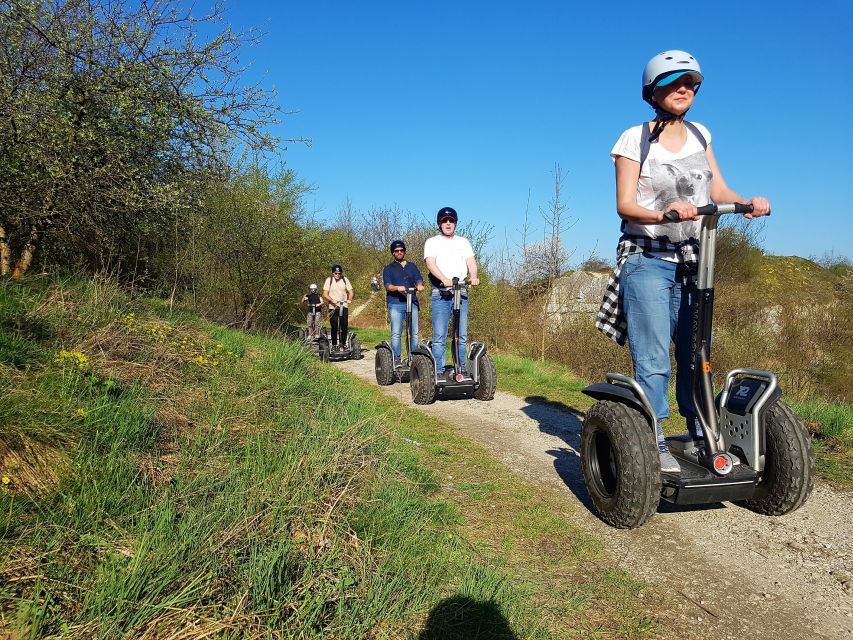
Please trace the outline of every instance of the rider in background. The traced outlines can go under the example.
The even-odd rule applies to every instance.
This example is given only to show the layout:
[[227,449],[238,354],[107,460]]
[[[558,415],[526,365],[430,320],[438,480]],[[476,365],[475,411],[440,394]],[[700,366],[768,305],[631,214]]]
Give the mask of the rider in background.
[[343,350],[346,344],[348,329],[348,308],[354,296],[354,291],[348,279],[343,276],[343,268],[339,263],[332,266],[332,276],[326,279],[323,288],[323,296],[329,303],[332,346],[333,351]]
[[[406,246],[403,240],[394,240],[389,246],[394,260],[383,269],[383,281],[386,291],[386,302],[391,324],[391,346],[394,357],[395,365],[400,363],[402,347],[401,338],[406,311],[406,288],[415,288],[418,293],[424,289],[424,282],[420,272],[415,264],[406,260]],[[412,296],[411,343],[411,351],[418,346],[418,326],[419,304],[416,292]]]
[[[446,350],[446,336],[453,305],[453,296],[450,289],[454,276],[460,280],[470,275],[469,284],[473,286],[479,284],[477,263],[470,242],[464,237],[455,235],[458,219],[457,211],[451,207],[444,207],[438,211],[436,218],[440,233],[428,239],[424,247],[424,258],[429,271],[429,279],[431,286],[431,307],[433,331],[432,352],[435,359],[439,379],[443,381]],[[459,337],[460,367],[464,372],[467,342],[468,300],[467,292],[463,292],[461,298]]]
[[308,305],[307,321],[309,336],[311,338],[320,338],[320,330],[322,323],[322,301],[321,297],[318,293],[318,289],[316,284],[312,283],[309,288],[309,293],[303,296],[302,301]]
[[[726,184],[715,157],[707,127],[684,120],[704,79],[698,62],[688,52],[673,50],[661,53],[650,60],[643,73],[642,98],[655,110],[655,119],[624,131],[610,153],[616,169],[617,211],[622,220],[622,234],[617,249],[617,265],[612,275],[595,326],[621,346],[628,340],[636,378],[655,411],[661,469],[671,473],[681,469],[668,449],[661,424],[669,415],[668,386],[671,375],[669,348],[671,340],[676,345],[676,397],[680,413],[686,420],[689,433],[698,440],[701,436],[691,395],[692,326],[700,225],[697,207],[713,202],[747,202]],[[755,211],[747,218],[770,213],[770,202],[763,196],[749,200]],[[678,222],[666,222],[664,212],[677,211]]]

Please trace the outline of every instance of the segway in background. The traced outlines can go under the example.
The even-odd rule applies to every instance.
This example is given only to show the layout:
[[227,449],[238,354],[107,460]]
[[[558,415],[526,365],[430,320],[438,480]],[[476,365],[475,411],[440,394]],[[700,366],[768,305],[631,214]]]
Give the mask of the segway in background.
[[[587,489],[598,515],[607,523],[618,528],[638,528],[654,514],[661,498],[678,505],[733,501],[759,514],[780,516],[793,511],[805,503],[813,487],[815,463],[809,434],[799,418],[780,398],[781,392],[773,372],[744,368],[729,370],[721,393],[715,400],[710,360],[714,295],[713,282],[717,222],[721,214],[752,213],[752,206],[743,204],[709,205],[697,209],[702,218],[699,242],[698,280],[693,327],[692,397],[704,437],[696,442],[689,434],[667,437],[668,448],[681,467],[680,473],[661,472],[655,432],[656,415],[645,393],[633,378],[608,372],[607,383],[593,384],[582,391],[599,401],[586,413],[581,440],[582,466]],[[664,216],[673,222],[679,218],[673,211]]]
[[475,399],[486,401],[493,399],[496,389],[497,376],[495,366],[487,352],[486,346],[480,342],[471,343],[467,359],[468,369],[460,368],[459,341],[461,294],[466,285],[454,276],[451,289],[453,296],[451,350],[453,365],[445,365],[444,380],[439,379],[435,358],[431,349],[431,341],[413,351],[410,372],[410,382],[413,401],[417,404],[432,404],[438,395],[447,394],[452,391],[460,394],[471,393]]
[[392,348],[386,340],[376,346],[375,367],[375,373],[378,384],[384,386],[390,385],[397,381],[404,382],[410,373],[412,362],[412,312],[413,300],[416,289],[407,278],[406,299],[406,311],[404,324],[406,355],[405,360],[401,357],[400,362],[395,362]]
[[331,348],[328,337],[320,337],[321,351],[324,345],[328,351],[328,361],[334,362],[355,359],[363,359],[363,349],[357,336],[354,332],[350,331],[347,334],[345,343],[336,350]]
[[297,330],[296,335],[297,340],[319,357],[321,361],[328,362],[330,358],[331,346],[330,348],[329,337],[326,328],[320,326],[320,337],[312,337],[308,329],[301,327]]

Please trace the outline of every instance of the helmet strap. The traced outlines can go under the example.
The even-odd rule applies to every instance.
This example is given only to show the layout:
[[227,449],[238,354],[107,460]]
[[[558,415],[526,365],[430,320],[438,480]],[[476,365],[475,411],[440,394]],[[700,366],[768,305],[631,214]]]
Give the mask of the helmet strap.
[[674,114],[665,110],[655,103],[653,105],[656,115],[654,128],[649,137],[649,142],[653,142],[657,140],[668,122],[683,121],[684,117],[686,113],[679,115]]

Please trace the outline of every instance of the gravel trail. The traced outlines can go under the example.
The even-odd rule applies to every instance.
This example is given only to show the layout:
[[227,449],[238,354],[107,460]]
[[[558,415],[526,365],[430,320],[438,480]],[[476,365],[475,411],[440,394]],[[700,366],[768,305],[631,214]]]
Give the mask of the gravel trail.
[[[567,501],[585,506],[578,511],[581,525],[607,541],[612,555],[619,566],[651,585],[643,597],[676,638],[725,640],[745,637],[756,640],[853,639],[853,494],[818,484],[804,507],[782,518],[764,517],[725,502],[684,508],[662,502],[656,515],[639,530],[625,531],[613,529],[595,517],[585,490],[578,451],[583,413],[546,403],[536,398],[522,398],[498,391],[491,403],[464,398],[439,401],[416,409],[453,423],[460,433],[482,445],[491,455],[521,475],[562,495]],[[374,351],[367,351],[363,360],[336,363],[339,368],[374,383]],[[414,409],[408,384],[395,384],[383,390]]]

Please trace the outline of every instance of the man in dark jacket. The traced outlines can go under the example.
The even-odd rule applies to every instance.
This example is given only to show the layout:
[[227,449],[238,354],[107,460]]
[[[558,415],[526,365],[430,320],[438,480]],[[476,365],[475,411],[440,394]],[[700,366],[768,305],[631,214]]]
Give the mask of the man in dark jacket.
[[383,269],[383,281],[386,291],[386,302],[391,324],[391,346],[396,364],[400,362],[402,349],[401,338],[406,311],[406,292],[408,288],[416,288],[412,302],[411,340],[411,349],[416,349],[418,342],[418,316],[419,306],[416,292],[422,291],[424,287],[424,281],[417,267],[412,263],[406,260],[406,244],[401,240],[394,240],[389,246],[394,260]]

